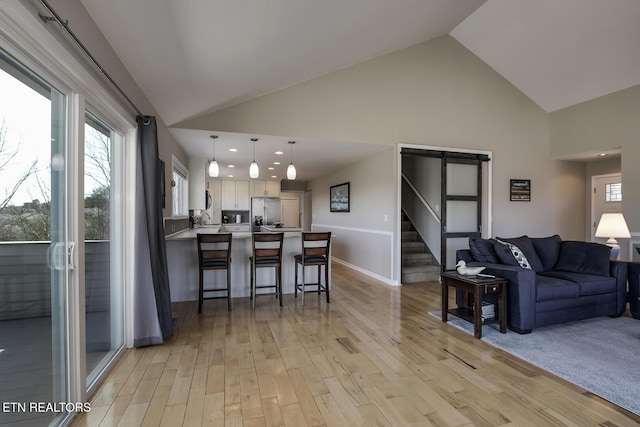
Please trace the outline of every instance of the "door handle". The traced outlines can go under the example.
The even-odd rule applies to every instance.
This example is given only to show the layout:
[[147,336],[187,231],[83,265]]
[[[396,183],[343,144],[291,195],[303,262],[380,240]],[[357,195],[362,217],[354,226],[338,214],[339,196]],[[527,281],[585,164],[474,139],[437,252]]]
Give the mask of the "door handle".
[[75,270],[75,246],[76,248],[75,242],[69,242],[67,253],[68,258],[67,263],[70,271],[71,270]]
[[75,270],[75,242],[69,242],[65,249],[65,242],[56,242],[58,243],[51,244],[47,250],[47,262],[50,269],[58,271],[64,271],[67,266],[71,270]]
[[65,269],[64,244],[63,242],[58,242],[50,245],[47,251],[47,261],[48,265],[51,270],[61,271]]

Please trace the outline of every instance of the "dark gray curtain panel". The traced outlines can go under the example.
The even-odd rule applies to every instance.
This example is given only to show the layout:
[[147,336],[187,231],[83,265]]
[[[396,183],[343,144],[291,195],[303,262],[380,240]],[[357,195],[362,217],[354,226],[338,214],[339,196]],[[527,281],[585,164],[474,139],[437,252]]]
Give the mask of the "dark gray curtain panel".
[[169,281],[163,223],[157,130],[155,117],[147,116],[138,116],[137,160],[136,175],[136,220],[134,306],[134,346],[138,347],[163,343],[166,338],[173,336],[173,324]]

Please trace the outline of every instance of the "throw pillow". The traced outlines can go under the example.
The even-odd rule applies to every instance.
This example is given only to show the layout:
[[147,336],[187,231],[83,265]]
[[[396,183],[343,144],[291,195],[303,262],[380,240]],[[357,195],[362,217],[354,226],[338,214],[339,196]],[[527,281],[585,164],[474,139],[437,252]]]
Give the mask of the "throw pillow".
[[541,238],[531,238],[533,246],[543,266],[544,271],[548,271],[553,269],[558,259],[562,242],[561,236],[557,235]]
[[529,267],[536,272],[540,272],[544,271],[544,267],[542,262],[539,257],[533,245],[531,238],[525,235],[519,237],[513,238],[499,238],[502,242],[507,242],[516,246],[522,253],[526,258],[528,262]]
[[500,263],[500,261],[494,247],[494,243],[493,239],[485,239],[474,237],[469,237],[469,246],[471,254],[474,260],[478,262],[489,263]]
[[604,276],[610,276],[610,247],[598,243],[578,241],[564,241],[561,246],[558,260],[553,270],[566,271]]
[[524,254],[521,249],[514,244],[507,242],[501,240],[496,238],[495,241],[495,248],[498,255],[503,263],[508,265],[519,266],[526,269],[531,269],[531,267],[528,260]]

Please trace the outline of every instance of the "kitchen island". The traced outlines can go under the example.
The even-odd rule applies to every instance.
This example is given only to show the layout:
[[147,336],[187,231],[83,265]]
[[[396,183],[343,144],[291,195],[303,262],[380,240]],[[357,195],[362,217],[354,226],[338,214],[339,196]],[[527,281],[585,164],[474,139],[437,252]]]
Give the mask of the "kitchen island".
[[[221,227],[213,225],[190,229],[166,237],[167,257],[172,302],[185,301],[197,301],[199,276],[197,243],[196,239],[197,233],[216,233],[221,232]],[[250,265],[249,260],[252,250],[252,232],[232,232],[231,269],[231,298],[248,297],[250,294]],[[293,255],[301,253],[302,246],[300,229],[274,227],[273,231],[284,231],[282,268],[283,294],[294,293],[294,276],[296,264]],[[258,269],[256,278],[258,285],[274,283],[274,269]],[[209,285],[214,279],[216,283],[224,283],[226,271],[205,271],[204,279]],[[315,268],[307,266],[307,276],[314,282],[316,277]]]

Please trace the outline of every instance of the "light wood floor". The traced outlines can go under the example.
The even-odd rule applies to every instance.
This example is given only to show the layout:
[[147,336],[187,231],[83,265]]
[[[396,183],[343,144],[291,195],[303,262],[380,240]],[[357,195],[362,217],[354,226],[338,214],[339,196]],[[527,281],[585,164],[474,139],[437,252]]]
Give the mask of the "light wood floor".
[[438,284],[428,283],[391,288],[334,262],[332,301],[328,306],[323,298],[309,293],[304,309],[289,295],[285,295],[285,308],[279,309],[271,296],[259,297],[255,312],[251,312],[247,298],[234,300],[234,310],[228,314],[225,300],[206,301],[202,315],[198,317],[196,303],[179,303],[174,307],[178,322],[174,337],[164,345],[128,350],[91,400],[93,410],[74,419],[74,426],[295,426],[577,426],[628,426],[640,424],[640,418],[534,366],[520,360],[428,315],[427,311],[440,309],[440,289]]

